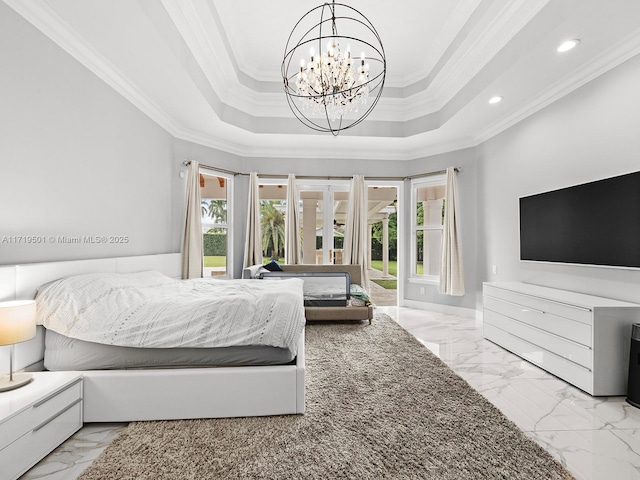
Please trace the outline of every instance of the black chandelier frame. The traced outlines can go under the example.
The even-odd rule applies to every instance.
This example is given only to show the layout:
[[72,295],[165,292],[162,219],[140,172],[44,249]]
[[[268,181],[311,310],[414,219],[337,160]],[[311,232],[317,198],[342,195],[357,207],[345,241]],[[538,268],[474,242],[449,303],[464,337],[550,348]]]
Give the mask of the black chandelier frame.
[[[296,24],[288,37],[281,69],[287,101],[290,108],[298,120],[311,129],[322,132],[331,132],[335,137],[342,131],[355,127],[363,121],[376,106],[381,96],[386,76],[386,57],[381,39],[376,29],[366,16],[356,9],[343,3],[337,3],[333,0],[332,4],[326,3],[313,8],[301,17]],[[319,91],[316,95],[300,95],[297,91],[295,80],[299,70],[295,68],[291,69],[291,64],[297,52],[304,47],[317,46],[318,54],[322,55],[322,47],[329,39],[338,44],[337,39],[351,40],[370,47],[377,56],[368,56],[364,59],[381,65],[381,71],[373,76],[359,87],[367,86],[369,89],[368,108],[353,121],[340,117],[338,125],[333,126],[329,114],[327,106],[327,98],[345,95],[351,89],[328,93]],[[365,27],[372,35],[371,39],[367,40],[347,35],[339,35],[337,25],[338,21],[345,21],[354,22]],[[309,100],[318,100],[324,107],[326,124],[319,121],[323,118],[309,118],[298,103],[311,101]],[[295,45],[290,47],[294,34],[302,23],[309,20],[320,9],[320,21],[312,24],[302,35]],[[336,17],[336,6],[347,9],[347,13]],[[330,83],[325,73],[320,69],[323,82]],[[326,33],[329,25],[331,34]],[[375,92],[375,97],[371,98],[371,94]],[[330,16],[326,15],[329,10]],[[377,44],[371,43],[375,40]]]

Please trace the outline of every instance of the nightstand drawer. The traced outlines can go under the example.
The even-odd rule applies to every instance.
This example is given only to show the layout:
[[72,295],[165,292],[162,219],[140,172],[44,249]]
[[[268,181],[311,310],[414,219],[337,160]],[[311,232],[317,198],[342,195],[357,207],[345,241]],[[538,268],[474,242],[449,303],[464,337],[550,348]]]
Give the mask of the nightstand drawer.
[[62,410],[54,412],[51,417],[46,418],[31,430],[5,448],[0,451],[0,479],[13,479],[24,473],[48,453],[52,450],[52,446],[57,446],[65,440],[82,426],[82,401],[80,397],[69,405],[65,406]]
[[13,441],[27,433],[75,402],[82,397],[82,383],[79,377],[76,382],[35,402],[32,406],[18,413],[4,422],[0,426],[0,449],[3,449]]

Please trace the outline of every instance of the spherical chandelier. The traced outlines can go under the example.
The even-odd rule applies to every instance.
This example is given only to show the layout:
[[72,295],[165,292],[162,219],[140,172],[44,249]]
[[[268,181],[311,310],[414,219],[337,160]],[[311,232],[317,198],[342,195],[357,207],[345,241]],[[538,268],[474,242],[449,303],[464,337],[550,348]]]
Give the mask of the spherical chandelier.
[[333,0],[331,4],[325,3],[310,10],[296,23],[288,39],[282,64],[282,74],[287,101],[296,118],[311,129],[323,132],[330,132],[336,137],[340,131],[355,127],[369,115],[380,99],[386,75],[386,58],[380,37],[371,22],[356,9]]

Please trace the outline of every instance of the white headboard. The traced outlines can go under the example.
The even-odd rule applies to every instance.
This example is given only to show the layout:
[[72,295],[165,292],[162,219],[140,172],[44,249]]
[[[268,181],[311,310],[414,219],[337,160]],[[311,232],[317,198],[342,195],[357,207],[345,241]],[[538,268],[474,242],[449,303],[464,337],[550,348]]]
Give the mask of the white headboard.
[[[51,281],[67,276],[89,273],[109,272],[118,273],[126,273],[150,270],[155,270],[178,279],[181,275],[181,253],[164,254],[66,261],[17,265],[0,266],[0,301],[19,299],[33,299],[39,286]],[[42,327],[38,327],[38,331],[35,338],[17,345],[15,349],[15,369],[19,370],[38,363],[43,359],[44,347],[44,333]],[[0,374],[8,373],[9,363],[9,347],[0,347]]]

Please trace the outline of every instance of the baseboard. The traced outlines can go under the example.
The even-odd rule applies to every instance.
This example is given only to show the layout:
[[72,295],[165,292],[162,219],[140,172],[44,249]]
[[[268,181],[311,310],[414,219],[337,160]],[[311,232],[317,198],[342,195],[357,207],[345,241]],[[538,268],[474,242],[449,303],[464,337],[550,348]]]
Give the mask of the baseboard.
[[433,311],[461,316],[463,317],[477,319],[478,312],[474,309],[453,306],[440,304],[437,304],[412,300],[404,299],[402,303],[402,306],[416,309]]

